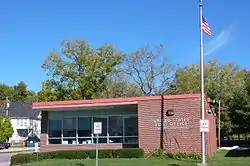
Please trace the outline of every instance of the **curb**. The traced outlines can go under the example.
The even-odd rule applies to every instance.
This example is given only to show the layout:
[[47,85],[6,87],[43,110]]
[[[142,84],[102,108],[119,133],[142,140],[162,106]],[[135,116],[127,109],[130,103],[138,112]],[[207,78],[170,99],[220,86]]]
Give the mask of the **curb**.
[[26,152],[33,152],[33,150],[27,149],[29,150],[25,150],[11,151],[3,151],[5,152],[1,151],[0,150],[0,154],[6,154],[13,153]]

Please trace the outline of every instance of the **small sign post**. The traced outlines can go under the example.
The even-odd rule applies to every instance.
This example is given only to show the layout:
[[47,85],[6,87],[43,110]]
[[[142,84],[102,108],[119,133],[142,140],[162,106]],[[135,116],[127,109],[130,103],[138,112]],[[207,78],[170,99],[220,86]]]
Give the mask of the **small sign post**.
[[102,122],[94,122],[94,134],[96,134],[96,166],[98,166],[98,150],[99,138],[99,134],[103,133],[102,132]]
[[38,152],[38,148],[39,148],[38,142],[36,142],[35,145],[35,152]]
[[204,119],[206,120],[200,120],[200,132],[209,132],[209,120],[208,120]]
[[39,147],[38,142],[36,142],[35,145],[35,151],[37,158],[37,162],[39,160],[38,153],[38,145]]

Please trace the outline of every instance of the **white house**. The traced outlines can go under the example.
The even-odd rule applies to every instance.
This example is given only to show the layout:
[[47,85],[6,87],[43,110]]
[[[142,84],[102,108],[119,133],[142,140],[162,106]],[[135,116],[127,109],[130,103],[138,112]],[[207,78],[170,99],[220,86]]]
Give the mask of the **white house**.
[[11,102],[9,108],[7,112],[6,110],[2,111],[2,113],[5,117],[6,115],[10,116],[12,125],[14,130],[14,132],[12,136],[9,140],[9,142],[17,142],[24,141],[28,136],[35,135],[39,138],[40,138],[41,128],[41,115],[40,111],[34,110],[33,110],[31,105],[28,104],[21,101],[16,101],[18,102]]

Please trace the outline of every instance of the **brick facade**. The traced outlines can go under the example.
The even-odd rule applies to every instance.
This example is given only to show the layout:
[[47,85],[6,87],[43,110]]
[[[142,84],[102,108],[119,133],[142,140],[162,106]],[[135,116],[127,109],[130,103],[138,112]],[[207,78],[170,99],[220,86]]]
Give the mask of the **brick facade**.
[[[161,103],[161,100],[154,100],[144,101],[138,102],[138,114],[139,136],[139,147],[149,151],[159,148],[162,148],[167,151],[172,152],[192,152],[201,153],[201,135],[199,125],[200,127],[200,102],[199,98],[188,98],[186,99],[163,99],[164,103]],[[206,113],[206,118],[208,118],[210,122],[210,132],[206,134],[207,146],[207,154],[211,155],[217,149],[216,140],[216,130],[215,115]],[[166,116],[166,110],[173,109],[174,111],[174,116]],[[206,111],[210,108],[206,105]]]
[[[194,152],[201,153],[201,135],[199,127],[200,117],[200,95],[190,95],[186,96],[182,95],[174,96],[163,96],[143,97],[120,99],[114,99],[117,102],[126,100],[127,103],[135,101],[138,106],[138,139],[139,147],[144,149],[145,151],[149,151],[161,148],[170,152]],[[95,148],[95,145],[48,145],[48,139],[47,130],[48,110],[42,112],[42,118],[41,151],[65,150],[74,149],[91,149]],[[206,151],[208,155],[210,155],[217,150],[216,133],[216,119],[214,115],[206,112],[205,117],[209,119],[210,131],[206,135]],[[99,148],[122,148],[123,144],[100,144]],[[166,116],[166,111],[169,109],[174,110],[174,116]],[[97,106],[103,104],[99,100],[96,105]],[[208,110],[209,106],[206,101],[206,110]],[[51,102],[47,105],[52,107],[53,102]],[[37,108],[41,106],[38,102]],[[111,106],[114,101],[110,101]],[[106,101],[104,105],[109,105]],[[44,106],[47,103],[43,103]],[[80,105],[84,107],[84,104]]]

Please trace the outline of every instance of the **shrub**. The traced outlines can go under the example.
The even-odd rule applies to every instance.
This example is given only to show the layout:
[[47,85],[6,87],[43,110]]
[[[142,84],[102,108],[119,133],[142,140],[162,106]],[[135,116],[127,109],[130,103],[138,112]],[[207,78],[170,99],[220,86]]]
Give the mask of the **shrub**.
[[[147,155],[147,157],[152,158],[160,159],[167,158],[168,157],[166,153],[162,150],[160,149],[156,149],[158,150],[155,150],[151,152]],[[170,156],[169,158],[171,158]]]
[[[113,151],[114,151],[116,150],[104,149],[102,150],[100,150],[98,154],[98,157],[101,158],[113,158],[114,156],[113,155]],[[91,158],[95,158],[96,155],[95,154],[91,155],[94,156]],[[94,152],[96,151],[91,151]]]
[[[11,165],[15,165],[33,162],[38,160],[55,159],[85,159],[90,158],[92,159],[96,157],[96,151],[94,150],[72,150],[68,151],[60,151],[44,152],[39,152],[37,157],[37,153],[25,154],[19,154],[12,156],[11,161]],[[132,148],[130,149],[113,149],[115,150],[107,149],[101,149],[98,154],[99,158],[136,158],[143,157],[145,152],[141,149],[136,148]]]
[[142,149],[138,149],[136,150],[133,148],[127,148],[123,149],[118,149],[113,151],[113,157],[116,158],[140,158],[144,156],[144,151]]
[[172,153],[174,152],[166,152],[162,150],[158,149],[154,151],[153,151],[150,153],[148,155],[149,158],[155,158],[159,159],[168,158],[178,160],[189,159],[196,160],[200,160],[201,158],[201,156],[199,154],[195,153],[178,152]]
[[18,154],[11,157],[11,165],[23,164],[32,162],[37,160],[37,158],[36,154]]

